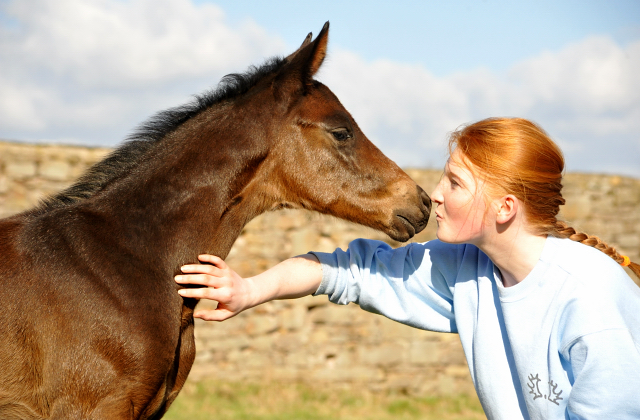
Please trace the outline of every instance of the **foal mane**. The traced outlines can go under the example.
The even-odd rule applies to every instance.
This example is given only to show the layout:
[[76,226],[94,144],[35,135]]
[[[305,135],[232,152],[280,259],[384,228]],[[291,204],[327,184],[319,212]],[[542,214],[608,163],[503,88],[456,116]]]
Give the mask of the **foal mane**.
[[125,176],[159,145],[169,134],[173,132],[186,122],[212,106],[224,101],[241,96],[257,84],[266,76],[274,73],[281,69],[287,60],[278,56],[268,59],[261,67],[252,66],[244,73],[232,73],[223,77],[215,90],[211,90],[199,95],[194,95],[194,100],[184,105],[172,108],[159,112],[144,122],[128,137],[124,143],[113,151],[106,157],[89,168],[74,184],[57,194],[45,199],[33,210],[28,213],[34,215],[42,214],[51,210],[71,205],[89,198],[114,181]]

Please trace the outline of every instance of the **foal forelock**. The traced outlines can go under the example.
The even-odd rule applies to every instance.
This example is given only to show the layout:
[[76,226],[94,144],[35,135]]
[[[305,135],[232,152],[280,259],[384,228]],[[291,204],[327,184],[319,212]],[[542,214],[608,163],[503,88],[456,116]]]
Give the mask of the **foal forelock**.
[[236,98],[244,94],[257,84],[265,77],[278,71],[286,62],[285,58],[277,57],[269,58],[261,67],[252,66],[244,73],[235,73],[224,76],[219,83],[216,89],[195,96],[192,101],[184,105],[162,111],[153,116],[143,123],[129,136],[124,144],[116,149],[101,161],[95,164],[78,179],[73,185],[57,194],[42,201],[40,205],[31,211],[30,214],[41,214],[50,210],[73,204],[89,198],[115,180],[124,176],[137,166],[140,161],[155,150],[169,134],[194,117],[212,106],[224,101]]

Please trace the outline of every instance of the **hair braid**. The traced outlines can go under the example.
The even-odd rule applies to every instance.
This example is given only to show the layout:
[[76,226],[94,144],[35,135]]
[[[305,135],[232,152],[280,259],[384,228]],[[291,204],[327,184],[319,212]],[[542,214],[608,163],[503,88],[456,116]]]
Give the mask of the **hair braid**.
[[[560,221],[556,221],[555,228],[555,232],[557,237],[570,239],[595,248],[606,254],[619,264],[623,264],[624,257],[618,253],[616,249],[600,239],[599,237],[587,234],[583,232],[577,232],[574,228],[569,226],[564,222]],[[640,279],[640,265],[633,262],[630,262],[629,267],[636,276]]]

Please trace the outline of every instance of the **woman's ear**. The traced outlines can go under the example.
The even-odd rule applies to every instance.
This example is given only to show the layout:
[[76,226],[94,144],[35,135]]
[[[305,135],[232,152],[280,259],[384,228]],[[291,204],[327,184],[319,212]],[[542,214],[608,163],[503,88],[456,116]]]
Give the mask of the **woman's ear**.
[[519,202],[517,198],[513,195],[509,194],[497,200],[497,207],[496,222],[499,224],[503,224],[507,223],[513,219],[517,215],[519,208]]

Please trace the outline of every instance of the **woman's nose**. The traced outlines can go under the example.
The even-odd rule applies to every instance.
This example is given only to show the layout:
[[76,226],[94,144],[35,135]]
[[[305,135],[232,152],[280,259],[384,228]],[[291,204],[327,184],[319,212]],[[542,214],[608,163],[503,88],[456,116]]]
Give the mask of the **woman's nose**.
[[441,191],[441,183],[440,181],[434,190],[430,195],[431,199],[432,202],[436,204],[441,204],[443,199]]

